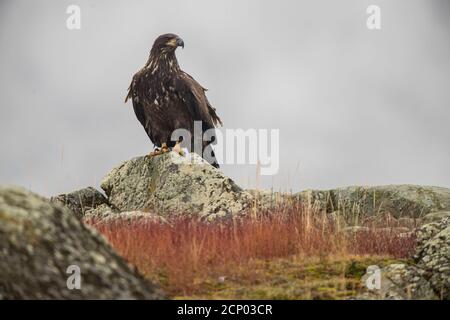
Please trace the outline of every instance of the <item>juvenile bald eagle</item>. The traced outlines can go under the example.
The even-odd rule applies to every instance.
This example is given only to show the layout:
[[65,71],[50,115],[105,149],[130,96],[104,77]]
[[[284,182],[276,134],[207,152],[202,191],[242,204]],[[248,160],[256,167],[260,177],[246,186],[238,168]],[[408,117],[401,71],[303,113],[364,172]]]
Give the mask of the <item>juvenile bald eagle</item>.
[[[194,121],[201,121],[201,127],[203,132],[209,129],[213,129],[222,122],[209,102],[205,94],[206,90],[188,74],[180,69],[174,51],[180,46],[184,48],[184,41],[175,34],[165,34],[158,37],[153,44],[148,60],[144,67],[134,75],[125,100],[131,99],[136,116],[144,128],[148,136],[157,148],[149,155],[153,156],[170,151],[170,147],[180,151],[179,142],[171,141],[171,136],[175,129],[187,129],[191,134],[192,140],[194,136]],[[212,151],[210,162],[215,167],[219,166]],[[211,142],[204,141],[202,145],[203,151]]]

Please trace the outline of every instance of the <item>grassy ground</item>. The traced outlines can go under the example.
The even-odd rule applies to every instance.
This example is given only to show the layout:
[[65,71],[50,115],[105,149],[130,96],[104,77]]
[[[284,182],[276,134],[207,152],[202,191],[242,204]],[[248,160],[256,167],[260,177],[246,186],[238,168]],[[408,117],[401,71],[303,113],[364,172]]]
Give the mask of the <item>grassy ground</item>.
[[363,232],[348,232],[325,214],[312,212],[300,207],[291,207],[238,221],[211,224],[192,219],[179,219],[167,224],[141,221],[89,222],[102,233],[116,250],[145,276],[159,284],[171,298],[184,299],[342,299],[354,296],[361,289],[360,278],[365,273],[367,266],[375,264],[381,267],[392,262],[408,260],[414,251],[414,234],[396,231],[396,221],[377,219],[377,226],[373,225],[373,216]]
[[187,296],[175,296],[174,299],[288,299],[293,300],[316,299],[344,299],[355,296],[361,289],[361,278],[369,265],[377,265],[381,267],[397,261],[389,257],[380,257],[349,256],[336,258],[306,258],[292,257],[284,259],[266,260],[260,260],[254,261],[245,266],[237,266],[226,271],[220,276],[214,274],[198,279],[196,289]]

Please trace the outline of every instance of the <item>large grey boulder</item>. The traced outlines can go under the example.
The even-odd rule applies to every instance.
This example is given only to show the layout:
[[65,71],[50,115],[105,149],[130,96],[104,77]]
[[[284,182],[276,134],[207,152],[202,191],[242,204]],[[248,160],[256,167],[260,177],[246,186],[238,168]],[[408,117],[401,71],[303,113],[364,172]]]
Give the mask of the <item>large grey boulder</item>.
[[61,194],[50,199],[51,202],[58,203],[66,206],[74,212],[77,217],[82,218],[87,211],[94,209],[101,205],[108,204],[108,202],[105,196],[93,187],[89,187],[69,193],[65,194]]
[[415,257],[418,266],[425,271],[424,276],[431,284],[434,290],[441,299],[450,299],[450,217],[446,217],[438,221],[432,222],[421,227],[418,231],[417,238],[418,236],[417,253]]
[[251,195],[243,190],[219,170],[210,165],[200,157],[193,153],[185,157],[172,152],[154,157],[138,157],[128,161],[115,168],[103,179],[101,186],[108,198],[110,204],[120,211],[143,211],[154,212],[160,215],[165,216],[180,214],[197,215],[204,219],[211,220],[218,218],[232,217],[243,212],[251,206]]
[[[87,227],[66,208],[20,188],[0,188],[0,299],[160,299],[164,297],[158,288],[145,280],[121,258],[116,254],[100,235]],[[81,289],[69,289],[70,285],[77,285],[73,272],[80,271]]]
[[435,211],[450,210],[450,189],[440,187],[407,185],[390,185],[386,186],[364,187],[354,186],[323,191],[317,190],[306,190],[295,195],[298,200],[318,210],[330,212],[339,211],[346,217],[358,217],[388,213],[396,217],[413,217],[418,218]]
[[[392,264],[379,270],[380,279],[380,288],[373,288],[369,289],[358,297],[359,299],[366,300],[434,300],[438,299],[429,282],[424,279],[422,270],[414,266],[401,263],[396,264]],[[362,284],[367,286],[367,283],[373,275],[373,272],[362,277]]]

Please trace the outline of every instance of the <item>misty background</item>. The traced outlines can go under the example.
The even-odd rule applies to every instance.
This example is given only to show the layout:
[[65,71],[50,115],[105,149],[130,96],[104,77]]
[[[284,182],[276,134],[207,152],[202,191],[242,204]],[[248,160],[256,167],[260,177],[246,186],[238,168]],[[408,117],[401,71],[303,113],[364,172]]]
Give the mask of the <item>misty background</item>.
[[[90,185],[98,187],[103,176],[111,169],[127,159],[148,153],[153,147],[134,114],[131,103],[123,103],[132,75],[144,65],[154,39],[162,33],[174,32],[184,39],[185,49],[176,51],[181,68],[209,89],[207,95],[224,122],[224,128],[280,129],[280,169],[278,175],[260,178],[259,187],[285,191],[353,185],[369,185],[410,183],[450,187],[450,0],[390,0],[240,1],[236,0],[166,1],[0,1],[0,145],[1,151],[0,184],[20,185],[45,195],[62,193]],[[256,187],[256,166],[225,165],[221,169],[243,187]],[[66,8],[72,4],[81,6],[81,30],[70,31],[66,27]],[[371,3],[381,7],[381,31],[371,31],[366,28],[367,8]]]

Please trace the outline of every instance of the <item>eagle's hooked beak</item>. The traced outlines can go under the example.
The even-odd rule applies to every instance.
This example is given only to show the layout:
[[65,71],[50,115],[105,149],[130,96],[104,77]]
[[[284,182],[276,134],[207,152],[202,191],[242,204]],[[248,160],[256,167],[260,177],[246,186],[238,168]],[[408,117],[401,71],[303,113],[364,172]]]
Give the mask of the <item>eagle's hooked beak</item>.
[[177,46],[181,46],[184,50],[184,42],[181,38],[177,38],[176,42]]

